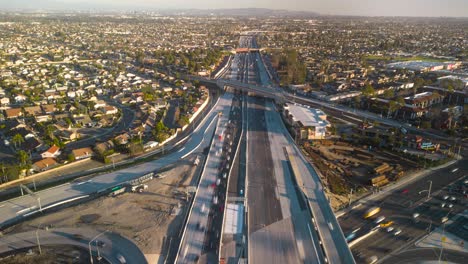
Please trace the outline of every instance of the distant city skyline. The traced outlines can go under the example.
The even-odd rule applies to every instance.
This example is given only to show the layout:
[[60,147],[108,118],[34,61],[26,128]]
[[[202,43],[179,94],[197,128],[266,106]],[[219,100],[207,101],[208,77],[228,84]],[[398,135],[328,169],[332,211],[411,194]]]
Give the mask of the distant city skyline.
[[344,15],[367,16],[415,16],[438,17],[442,16],[453,17],[467,17],[468,12],[468,0],[462,0],[349,0],[290,0],[286,1],[282,0],[242,0],[230,1],[206,0],[92,0],[0,0],[0,9],[4,10],[13,9],[57,9],[84,10],[88,9],[107,10],[139,10],[146,9],[150,10],[161,9],[212,9],[257,8],[282,9],[296,11],[308,11],[315,12],[325,15]]

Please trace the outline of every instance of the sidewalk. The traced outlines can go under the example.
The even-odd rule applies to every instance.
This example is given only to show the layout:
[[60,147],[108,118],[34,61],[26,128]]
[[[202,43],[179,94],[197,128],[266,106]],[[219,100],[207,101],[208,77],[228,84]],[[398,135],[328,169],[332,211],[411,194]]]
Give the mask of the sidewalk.
[[347,213],[361,204],[364,204],[370,201],[376,200],[384,197],[388,195],[388,193],[403,186],[413,182],[435,171],[449,166],[459,161],[462,157],[458,157],[458,159],[451,161],[437,167],[432,168],[428,170],[425,170],[413,173],[412,175],[409,175],[398,181],[388,185],[382,188],[380,192],[368,195],[362,198],[357,200],[349,206],[334,213],[337,218],[342,216]]
[[[451,233],[446,231],[444,231],[442,227],[439,227],[432,232],[416,242],[415,244],[417,247],[430,248],[442,248],[457,251],[468,253],[468,246],[466,245],[468,241],[466,241]],[[453,223],[455,219],[450,219],[452,220],[447,221],[445,225],[449,225]],[[465,217],[459,214],[455,217]]]

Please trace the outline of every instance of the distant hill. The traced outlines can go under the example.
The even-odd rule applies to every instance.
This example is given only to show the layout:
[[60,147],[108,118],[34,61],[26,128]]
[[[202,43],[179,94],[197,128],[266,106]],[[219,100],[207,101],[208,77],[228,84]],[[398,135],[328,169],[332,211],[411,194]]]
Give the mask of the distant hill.
[[155,12],[164,15],[176,15],[199,16],[220,16],[243,17],[306,17],[319,16],[317,12],[301,11],[294,11],[278,9],[256,8],[217,9],[168,9],[156,8],[149,4],[145,4],[140,6],[125,4],[116,2],[115,4],[109,5],[97,2],[92,4],[81,2],[73,2],[65,3],[58,0],[43,0],[39,1],[31,0],[22,0],[4,1],[0,0],[0,10],[7,11],[19,11],[32,12],[43,11],[56,12],[71,11],[112,12],[123,12],[127,13],[142,12]]
[[319,16],[320,14],[315,12],[305,11],[294,11],[279,9],[253,8],[241,8],[237,9],[198,9],[176,10],[158,10],[162,13],[182,14],[198,16],[207,16],[211,15],[218,16],[234,16],[257,17],[304,17]]

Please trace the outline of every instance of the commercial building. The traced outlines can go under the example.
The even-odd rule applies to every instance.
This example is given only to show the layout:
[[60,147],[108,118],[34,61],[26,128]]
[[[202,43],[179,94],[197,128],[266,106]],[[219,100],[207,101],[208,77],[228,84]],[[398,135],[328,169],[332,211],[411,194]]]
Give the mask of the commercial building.
[[322,110],[318,109],[308,108],[310,107],[294,104],[286,104],[284,107],[283,114],[285,119],[287,123],[293,127],[293,132],[297,140],[298,139],[305,140],[320,139],[324,139],[326,135],[327,127],[331,125],[327,120],[327,116]]

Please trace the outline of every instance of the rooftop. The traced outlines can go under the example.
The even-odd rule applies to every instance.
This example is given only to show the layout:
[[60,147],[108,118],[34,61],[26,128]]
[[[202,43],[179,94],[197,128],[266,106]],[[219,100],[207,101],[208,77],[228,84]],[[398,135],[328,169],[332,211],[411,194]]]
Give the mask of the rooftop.
[[311,127],[326,126],[330,124],[326,119],[326,115],[323,111],[319,109],[309,108],[308,107],[294,104],[286,104],[288,105],[284,108],[288,110],[290,115],[292,115],[293,120],[301,122],[303,126],[307,127]]

